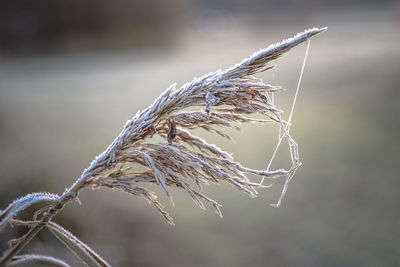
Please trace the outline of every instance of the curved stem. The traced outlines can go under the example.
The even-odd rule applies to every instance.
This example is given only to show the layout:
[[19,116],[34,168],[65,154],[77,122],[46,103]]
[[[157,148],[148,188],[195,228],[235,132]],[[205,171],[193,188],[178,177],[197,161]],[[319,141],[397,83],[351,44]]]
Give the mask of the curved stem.
[[79,189],[82,189],[85,182],[90,176],[88,176],[88,172],[84,171],[86,172],[77,180],[80,181],[76,183],[70,188],[60,197],[56,203],[50,206],[48,210],[44,214],[39,222],[28,231],[13,247],[8,250],[6,250],[3,256],[0,260],[0,267],[4,267],[11,261],[13,257],[17,255],[46,225],[65,205],[77,197]]
[[38,234],[46,225],[65,205],[71,201],[78,195],[78,191],[83,188],[89,178],[102,171],[106,167],[108,160],[112,154],[114,149],[118,146],[121,141],[121,137],[127,131],[127,127],[125,127],[121,133],[106,150],[97,157],[83,173],[80,178],[77,179],[72,186],[63,193],[60,197],[57,202],[50,206],[48,210],[44,214],[40,221],[34,226],[21,238],[18,241],[13,247],[5,251],[3,257],[0,258],[0,267],[5,267],[12,259],[17,254]]

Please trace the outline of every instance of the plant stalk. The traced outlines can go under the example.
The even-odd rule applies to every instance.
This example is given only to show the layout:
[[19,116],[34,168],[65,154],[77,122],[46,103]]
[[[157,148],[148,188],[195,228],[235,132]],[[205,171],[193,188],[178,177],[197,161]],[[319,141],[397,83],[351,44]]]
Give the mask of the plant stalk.
[[57,202],[50,206],[48,210],[44,213],[40,221],[29,230],[22,238],[18,240],[17,244],[8,250],[6,250],[2,258],[0,258],[0,267],[4,267],[11,261],[13,257],[17,255],[47,224],[66,204],[70,202],[78,196],[78,191],[83,188],[84,183],[91,175],[89,177],[88,173],[90,173],[88,168],[82,175],[74,185],[66,191],[64,193],[58,200]]

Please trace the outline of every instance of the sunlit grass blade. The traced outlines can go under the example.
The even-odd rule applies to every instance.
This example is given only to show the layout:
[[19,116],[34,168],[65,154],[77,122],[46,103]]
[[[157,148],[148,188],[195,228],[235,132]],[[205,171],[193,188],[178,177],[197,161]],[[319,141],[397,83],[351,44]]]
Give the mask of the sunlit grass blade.
[[0,216],[0,231],[5,226],[10,219],[17,215],[17,213],[34,204],[37,203],[45,201],[49,202],[53,202],[57,201],[59,197],[58,195],[44,192],[38,192],[40,193],[35,193],[29,194],[14,201],[3,211],[1,211]]
[[23,255],[15,256],[11,262],[6,266],[11,267],[25,267],[23,266],[30,267],[40,266],[57,267],[70,267],[70,265],[59,259],[50,256],[33,254],[27,254]]
[[99,255],[95,252],[87,245],[76,237],[70,232],[61,226],[53,222],[48,222],[47,226],[51,232],[75,254],[78,258],[82,260],[82,262],[89,266],[104,267],[111,266]]

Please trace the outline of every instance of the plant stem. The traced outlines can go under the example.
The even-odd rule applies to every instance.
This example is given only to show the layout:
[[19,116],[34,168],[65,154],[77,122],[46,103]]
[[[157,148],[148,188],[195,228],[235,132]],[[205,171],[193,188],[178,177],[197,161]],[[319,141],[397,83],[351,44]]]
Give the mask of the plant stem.
[[15,256],[35,237],[58,212],[68,203],[77,197],[79,190],[83,188],[83,186],[87,178],[89,178],[88,173],[91,172],[85,171],[82,175],[80,179],[60,197],[57,202],[50,207],[43,215],[40,221],[29,230],[13,247],[8,250],[6,250],[3,256],[0,260],[0,267],[5,267],[12,259]]
[[[120,139],[117,137],[111,145],[93,161],[90,165],[82,174],[80,178],[76,180],[76,182],[61,195],[57,202],[50,206],[48,210],[44,213],[40,221],[27,232],[22,238],[18,240],[17,244],[8,250],[5,251],[3,256],[0,260],[0,267],[4,267],[11,261],[13,257],[17,255],[46,225],[65,205],[70,202],[78,196],[78,191],[84,187],[88,179],[94,175],[99,173],[106,168],[108,164],[108,160],[113,152],[113,148],[119,145]],[[126,131],[125,127],[123,132]]]

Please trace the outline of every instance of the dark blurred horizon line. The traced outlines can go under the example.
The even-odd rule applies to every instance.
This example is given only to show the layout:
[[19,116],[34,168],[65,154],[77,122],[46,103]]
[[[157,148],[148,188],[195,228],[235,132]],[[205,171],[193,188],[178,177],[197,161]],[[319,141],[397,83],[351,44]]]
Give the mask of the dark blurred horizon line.
[[91,50],[108,50],[132,48],[168,46],[173,45],[179,40],[179,36],[187,32],[205,31],[216,26],[234,27],[238,25],[242,27],[255,28],[265,25],[277,25],[281,26],[290,25],[295,25],[306,18],[315,16],[319,14],[356,12],[360,10],[381,9],[388,9],[388,5],[396,5],[396,1],[358,1],[346,2],[346,9],[343,9],[342,1],[316,1],[310,0],[299,3],[295,1],[271,1],[265,2],[254,0],[244,5],[236,1],[209,1],[159,0],[154,3],[149,3],[143,0],[137,1],[118,0],[112,4],[102,1],[89,1],[84,3],[75,1],[54,1],[46,0],[39,3],[28,1],[3,1],[0,11],[0,57],[13,57],[45,54],[50,53],[77,52]]

